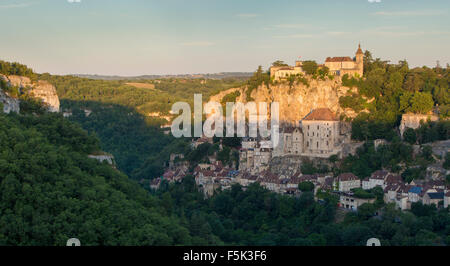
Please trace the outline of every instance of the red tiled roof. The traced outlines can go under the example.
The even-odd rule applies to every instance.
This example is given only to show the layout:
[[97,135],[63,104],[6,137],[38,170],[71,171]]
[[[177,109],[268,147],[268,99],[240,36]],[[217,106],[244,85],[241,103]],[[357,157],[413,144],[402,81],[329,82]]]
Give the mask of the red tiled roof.
[[395,184],[402,183],[403,181],[402,177],[398,175],[394,175],[390,174],[386,177],[386,180],[385,180],[387,184]]
[[347,56],[348,57],[328,57],[325,62],[346,62],[353,61],[353,59],[351,59],[351,58]]
[[340,181],[345,181],[358,180],[358,177],[351,173],[344,173],[340,175],[339,174],[338,179]]
[[315,109],[309,114],[304,118],[304,120],[309,121],[338,121],[338,120],[333,112],[328,108],[317,108],[319,109]]
[[372,172],[371,179],[381,179],[385,180],[383,179],[390,173],[388,172],[383,170],[379,170],[377,171],[373,173]]

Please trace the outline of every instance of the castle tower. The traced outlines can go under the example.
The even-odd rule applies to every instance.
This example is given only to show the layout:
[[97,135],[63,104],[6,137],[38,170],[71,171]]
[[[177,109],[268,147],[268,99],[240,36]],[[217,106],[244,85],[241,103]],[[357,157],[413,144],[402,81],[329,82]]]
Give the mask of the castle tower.
[[361,48],[361,46],[359,43],[358,49],[356,53],[356,68],[358,69],[358,73],[362,78],[364,71],[364,54]]

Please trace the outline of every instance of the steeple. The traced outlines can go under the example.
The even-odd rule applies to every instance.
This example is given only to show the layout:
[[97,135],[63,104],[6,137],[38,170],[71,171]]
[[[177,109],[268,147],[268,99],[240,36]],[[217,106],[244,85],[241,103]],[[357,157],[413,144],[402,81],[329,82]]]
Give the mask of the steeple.
[[363,54],[363,51],[362,51],[360,43],[359,44],[358,49],[356,53],[357,55],[362,54]]

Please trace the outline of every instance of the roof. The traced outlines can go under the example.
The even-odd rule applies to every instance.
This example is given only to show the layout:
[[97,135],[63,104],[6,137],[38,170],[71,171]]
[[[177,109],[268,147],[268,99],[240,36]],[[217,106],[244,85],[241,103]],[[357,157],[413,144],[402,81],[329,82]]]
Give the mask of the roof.
[[304,118],[304,120],[309,121],[338,121],[338,120],[333,112],[328,108],[317,108],[319,109],[315,109],[309,114]]
[[427,193],[430,199],[443,199],[444,197],[444,193],[442,192],[433,192],[431,193]]
[[415,187],[411,187],[411,188],[408,192],[412,193],[419,194],[422,192],[422,188],[421,187],[413,186]]
[[358,55],[359,54],[363,54],[363,52],[361,48],[361,46],[359,43],[358,49],[356,53]]
[[448,191],[445,195],[446,197],[450,197],[450,191]]
[[347,62],[352,61],[353,63],[353,59],[351,59],[351,58],[347,56],[348,57],[327,57],[326,61],[324,62]]
[[359,178],[353,174],[351,173],[344,173],[340,175],[339,174],[338,179],[339,181],[343,181],[358,180]]
[[370,178],[373,179],[383,179],[384,181],[385,177],[390,173],[384,170],[379,170],[372,173],[372,174]]

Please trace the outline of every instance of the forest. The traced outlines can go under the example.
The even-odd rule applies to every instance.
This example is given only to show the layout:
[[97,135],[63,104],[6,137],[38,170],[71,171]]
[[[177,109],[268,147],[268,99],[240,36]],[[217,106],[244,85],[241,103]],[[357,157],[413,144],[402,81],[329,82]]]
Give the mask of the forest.
[[99,140],[72,122],[68,121],[58,114],[43,113],[39,115],[24,112],[20,114],[0,115],[0,208],[0,245],[23,246],[63,246],[69,238],[76,237],[82,240],[84,245],[169,245],[192,244],[193,238],[177,217],[170,217],[166,215],[159,199],[150,195],[141,186],[107,164],[102,164],[93,159],[88,158],[88,154],[99,151]]

